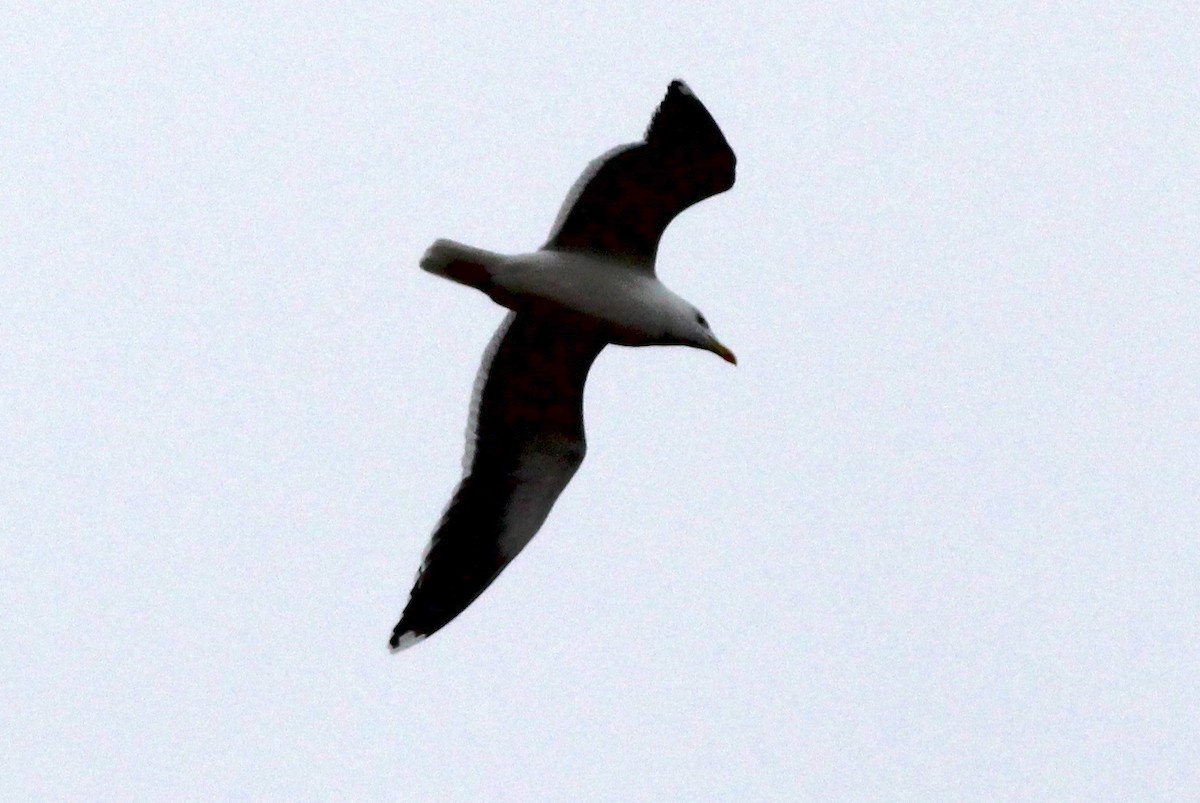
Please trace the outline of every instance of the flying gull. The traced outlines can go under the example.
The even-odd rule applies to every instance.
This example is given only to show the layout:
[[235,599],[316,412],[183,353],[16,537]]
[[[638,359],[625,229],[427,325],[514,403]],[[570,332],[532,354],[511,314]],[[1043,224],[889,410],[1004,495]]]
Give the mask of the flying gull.
[[407,604],[389,642],[394,651],[408,647],[442,628],[473,602],[532,539],[585,456],[582,395],[588,370],[605,345],[684,345],[710,351],[736,365],[734,354],[717,340],[702,314],[656,279],[656,251],[665,228],[684,209],[733,187],[736,157],[710,113],[681,80],[670,84],[641,142],[616,147],[590,164],[567,196],[547,242],[537,252],[508,256],[441,239],[429,248],[419,264],[426,271],[481,290],[510,311],[488,346],[476,381],[463,477],[428,544]]

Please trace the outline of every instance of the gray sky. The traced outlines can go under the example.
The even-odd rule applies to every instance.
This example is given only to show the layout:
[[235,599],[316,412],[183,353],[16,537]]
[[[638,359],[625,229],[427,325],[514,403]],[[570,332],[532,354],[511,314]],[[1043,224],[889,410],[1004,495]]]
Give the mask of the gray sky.
[[[13,798],[547,800],[1179,800],[1200,786],[1200,544],[1200,67],[1200,15],[1191,4],[1007,4],[971,11],[956,3],[708,4],[704,12],[643,2],[599,6],[342,3],[47,5],[0,13],[0,490],[0,786]],[[608,349],[595,365],[586,395],[590,456],[536,540],[475,605],[434,638],[398,656],[385,649],[428,535],[458,478],[470,388],[482,349],[504,313],[482,295],[420,273],[417,258],[438,235],[509,252],[539,246],[576,174],[608,147],[638,138],[672,77],[687,79],[739,154],[738,186],[682,215],[663,240],[659,275],[704,311],[740,366],[686,349]]]

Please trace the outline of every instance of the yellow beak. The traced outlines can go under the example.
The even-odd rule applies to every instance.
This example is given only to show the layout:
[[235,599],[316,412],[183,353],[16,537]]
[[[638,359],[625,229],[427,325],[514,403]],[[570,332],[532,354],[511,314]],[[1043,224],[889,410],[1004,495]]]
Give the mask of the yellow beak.
[[737,360],[733,352],[719,342],[714,342],[711,351],[719,356],[726,361],[736,366]]

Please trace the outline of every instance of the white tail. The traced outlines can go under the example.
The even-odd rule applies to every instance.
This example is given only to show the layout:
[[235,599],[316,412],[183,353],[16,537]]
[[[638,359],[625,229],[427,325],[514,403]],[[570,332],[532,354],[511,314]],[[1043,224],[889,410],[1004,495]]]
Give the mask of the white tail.
[[430,246],[421,259],[420,266],[425,271],[480,290],[491,295],[491,279],[504,258],[499,254],[465,245],[451,240],[439,239]]

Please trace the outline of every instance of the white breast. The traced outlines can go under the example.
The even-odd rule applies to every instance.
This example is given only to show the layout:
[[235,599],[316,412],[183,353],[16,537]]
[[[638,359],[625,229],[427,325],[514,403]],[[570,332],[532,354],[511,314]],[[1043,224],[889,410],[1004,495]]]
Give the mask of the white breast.
[[666,328],[666,323],[683,302],[660,282],[646,267],[618,260],[590,255],[552,251],[541,251],[508,258],[505,265],[495,274],[494,283],[516,296],[546,300],[607,322],[629,333],[632,340],[658,337]]

